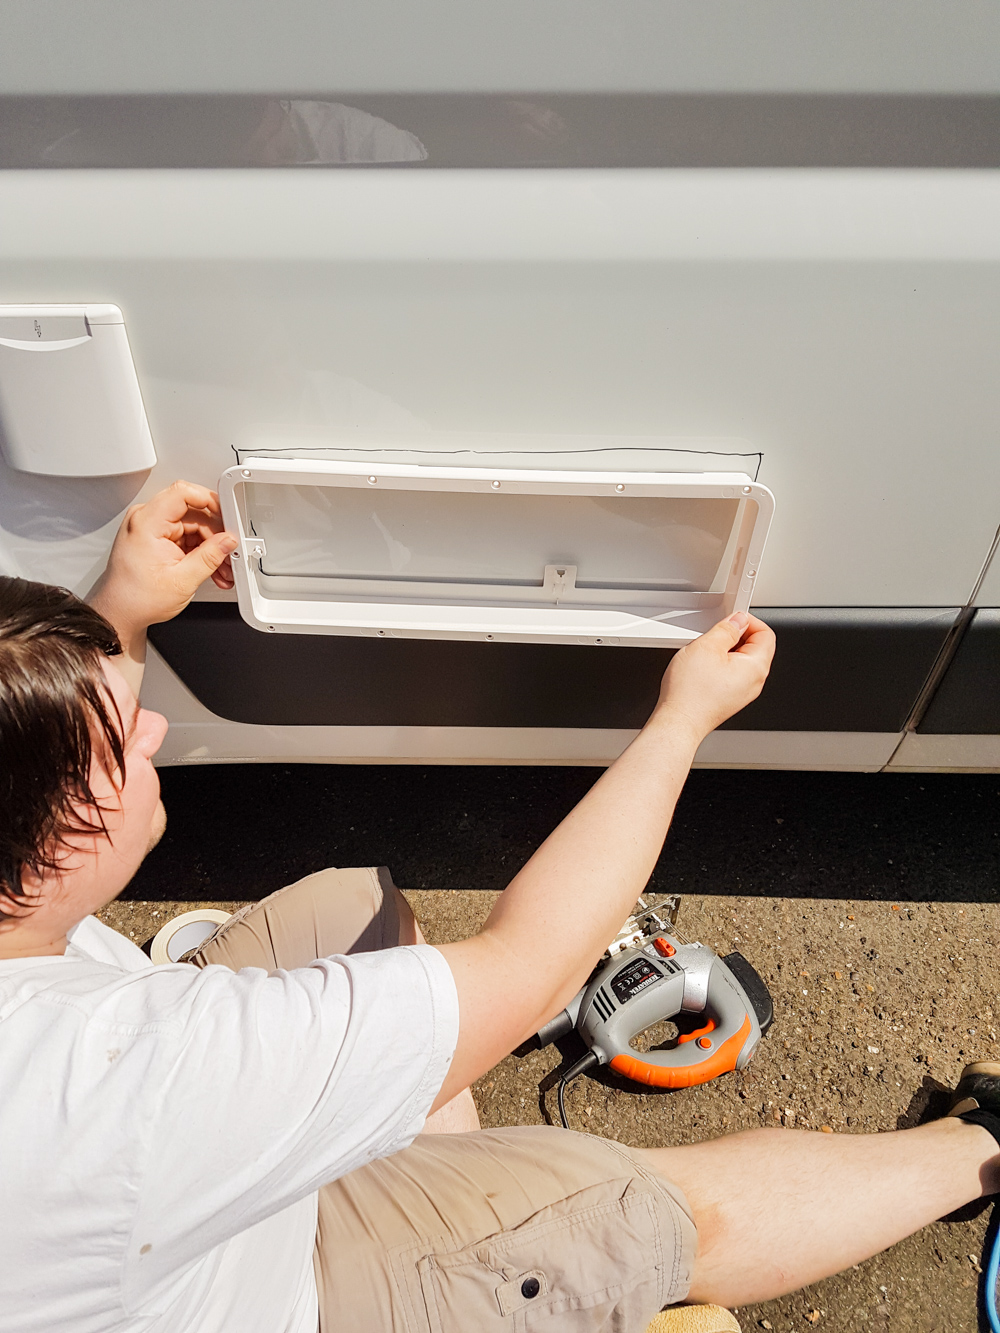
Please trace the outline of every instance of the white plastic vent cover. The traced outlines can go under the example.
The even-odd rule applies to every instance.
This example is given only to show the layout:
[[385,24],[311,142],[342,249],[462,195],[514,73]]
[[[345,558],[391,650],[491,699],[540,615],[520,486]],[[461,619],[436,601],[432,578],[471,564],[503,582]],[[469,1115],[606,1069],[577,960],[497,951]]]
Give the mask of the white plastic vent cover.
[[34,474],[74,477],[96,477],[140,472],[154,466],[156,458],[121,310],[110,305],[0,306],[0,444],[9,467]]
[[221,476],[219,489],[226,526],[240,537],[233,561],[240,608],[247,623],[266,632],[283,632],[665,647],[680,647],[732,612],[749,606],[773,509],[772,493],[742,473],[599,473],[380,465],[250,457]]

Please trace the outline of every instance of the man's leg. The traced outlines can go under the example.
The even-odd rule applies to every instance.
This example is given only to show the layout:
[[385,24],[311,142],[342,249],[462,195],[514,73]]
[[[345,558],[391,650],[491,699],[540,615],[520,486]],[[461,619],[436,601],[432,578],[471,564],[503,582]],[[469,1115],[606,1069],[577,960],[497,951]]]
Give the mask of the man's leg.
[[946,1119],[909,1130],[857,1137],[775,1129],[752,1130],[696,1145],[648,1150],[641,1154],[654,1169],[685,1192],[698,1231],[699,1245],[688,1300],[732,1307],[768,1300],[838,1272],[877,1253],[973,1199],[1000,1191],[1000,1157],[996,1140],[985,1128],[956,1119]]
[[681,1192],[658,1176],[636,1151],[598,1137],[537,1125],[457,1135],[419,1136],[409,1148],[355,1170],[321,1189],[315,1263],[322,1333],[350,1330],[405,1333],[484,1333],[488,1329],[558,1329],[561,1333],[642,1332],[662,1306],[685,1299],[696,1249],[695,1229]]
[[[384,868],[326,869],[309,876],[238,912],[188,959],[199,967],[220,963],[234,970],[250,966],[271,970],[307,966],[319,957],[366,952],[425,942],[407,902]],[[470,1090],[465,1090],[427,1119],[423,1133],[455,1133],[479,1129],[479,1119]]]
[[487,1326],[499,1308],[560,1312],[566,1329],[580,1333],[616,1325],[640,1333],[661,1304],[683,1300],[736,1306],[770,1298],[820,1279],[872,1255],[971,1199],[1000,1190],[1000,1159],[996,1141],[987,1130],[952,1118],[913,1130],[869,1136],[835,1136],[763,1129],[687,1147],[640,1151],[586,1135],[545,1128],[505,1130],[427,1140],[340,1179],[321,1190],[317,1272],[323,1333],[342,1324],[367,1328],[423,1328],[413,1311],[431,1303],[444,1333]]

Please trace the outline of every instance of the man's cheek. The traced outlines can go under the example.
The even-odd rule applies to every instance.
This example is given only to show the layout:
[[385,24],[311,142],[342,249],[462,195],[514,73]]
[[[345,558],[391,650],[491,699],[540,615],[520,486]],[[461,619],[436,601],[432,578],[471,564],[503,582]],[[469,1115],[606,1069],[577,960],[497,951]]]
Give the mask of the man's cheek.
[[166,811],[161,799],[157,804],[154,814],[150,834],[150,838],[146,850],[148,854],[160,841],[165,831],[167,822]]

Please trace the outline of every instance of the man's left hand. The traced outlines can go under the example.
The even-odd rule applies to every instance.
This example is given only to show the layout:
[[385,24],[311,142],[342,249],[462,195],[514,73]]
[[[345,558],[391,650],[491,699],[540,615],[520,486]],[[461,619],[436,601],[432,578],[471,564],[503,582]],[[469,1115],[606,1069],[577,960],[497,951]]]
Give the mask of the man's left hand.
[[230,589],[234,582],[229,556],[237,544],[237,538],[223,529],[219,500],[215,491],[179,480],[144,504],[132,506],[127,512],[112,547],[107,568],[88,601],[116,628],[127,654],[133,641],[144,637],[147,626],[171,619],[187,606],[199,586],[209,577],[222,589]]

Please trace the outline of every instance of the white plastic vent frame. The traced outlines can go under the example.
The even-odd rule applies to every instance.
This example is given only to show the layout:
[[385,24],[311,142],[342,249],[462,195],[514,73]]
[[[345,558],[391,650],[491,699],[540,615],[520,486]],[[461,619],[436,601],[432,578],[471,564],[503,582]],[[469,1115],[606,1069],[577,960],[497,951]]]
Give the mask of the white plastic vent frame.
[[[251,457],[221,474],[219,490],[225,524],[240,539],[232,562],[241,614],[258,631],[532,643],[680,647],[732,612],[749,608],[774,507],[773,494],[743,473],[576,472],[440,467]],[[673,564],[704,574],[700,581],[669,576],[658,564],[671,559],[672,544],[686,551]],[[548,498],[552,503],[502,500],[511,496]],[[370,557],[378,546],[384,567]],[[355,559],[352,533],[361,537]],[[296,488],[285,498],[275,487]]]

